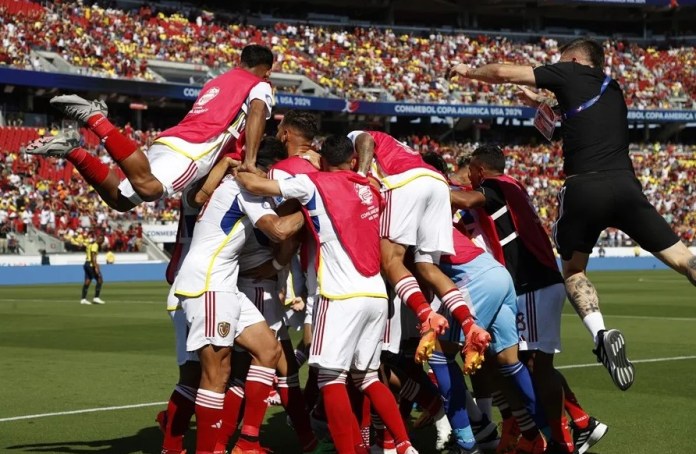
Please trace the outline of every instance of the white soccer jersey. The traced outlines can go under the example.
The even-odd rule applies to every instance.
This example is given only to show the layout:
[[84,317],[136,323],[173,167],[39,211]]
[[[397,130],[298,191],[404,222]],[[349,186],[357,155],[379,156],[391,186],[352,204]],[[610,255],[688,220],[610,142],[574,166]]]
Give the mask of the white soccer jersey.
[[249,235],[253,235],[252,228],[261,217],[268,214],[275,214],[268,200],[242,191],[233,177],[228,175],[223,180],[201,211],[195,227],[190,249],[174,282],[175,292],[178,296],[196,297],[207,291],[236,291],[239,268],[238,263],[239,256]]
[[366,277],[359,273],[354,266],[351,259],[344,249],[339,240],[327,212],[319,192],[309,177],[305,175],[297,175],[296,177],[279,181],[280,189],[284,199],[295,198],[306,207],[318,233],[320,244],[320,257],[317,275],[318,287],[317,293],[326,298],[333,300],[357,297],[376,297],[387,298],[386,288],[380,274],[370,277]]

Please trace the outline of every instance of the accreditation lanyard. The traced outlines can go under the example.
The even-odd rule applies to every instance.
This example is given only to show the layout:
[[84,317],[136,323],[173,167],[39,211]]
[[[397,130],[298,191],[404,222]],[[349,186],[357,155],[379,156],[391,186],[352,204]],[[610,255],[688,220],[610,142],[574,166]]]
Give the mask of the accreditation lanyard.
[[611,77],[607,75],[604,80],[598,95],[585,102],[578,107],[562,114],[562,120],[566,120],[572,117],[594,105],[606,90],[608,86],[611,81]]

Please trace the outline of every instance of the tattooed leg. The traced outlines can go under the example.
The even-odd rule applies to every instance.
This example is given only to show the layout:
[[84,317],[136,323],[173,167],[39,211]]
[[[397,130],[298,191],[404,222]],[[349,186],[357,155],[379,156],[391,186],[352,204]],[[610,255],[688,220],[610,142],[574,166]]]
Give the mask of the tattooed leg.
[[597,292],[594,286],[583,272],[568,277],[565,281],[568,298],[581,319],[592,313],[600,311],[599,306],[599,300]]
[[696,258],[682,242],[676,242],[673,246],[653,254],[658,258],[673,269],[686,276],[689,281],[692,285],[696,286]]
[[692,285],[696,286],[696,257],[693,257],[687,261],[687,271],[686,275],[688,279],[691,283]]

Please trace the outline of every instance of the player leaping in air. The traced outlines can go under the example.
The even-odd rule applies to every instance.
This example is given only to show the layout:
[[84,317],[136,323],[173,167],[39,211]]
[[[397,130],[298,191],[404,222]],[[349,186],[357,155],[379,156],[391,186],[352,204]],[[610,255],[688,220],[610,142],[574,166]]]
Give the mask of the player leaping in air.
[[146,153],[139,149],[138,145],[122,134],[107,118],[107,106],[100,100],[88,101],[77,95],[64,95],[51,98],[51,104],[70,118],[79,121],[99,137],[109,154],[123,171],[127,179],[120,181],[117,174],[95,156],[79,146],[80,136],[76,130],[67,130],[53,137],[39,139],[28,146],[26,153],[67,158],[110,207],[120,211],[127,211],[144,201],[152,201],[175,194],[208,174],[222,154],[232,153],[243,162],[239,170],[255,171],[256,154],[272,107],[272,91],[268,81],[274,58],[270,49],[257,45],[249,45],[242,49],[240,66],[209,81],[202,89],[192,108],[179,124],[161,133]]

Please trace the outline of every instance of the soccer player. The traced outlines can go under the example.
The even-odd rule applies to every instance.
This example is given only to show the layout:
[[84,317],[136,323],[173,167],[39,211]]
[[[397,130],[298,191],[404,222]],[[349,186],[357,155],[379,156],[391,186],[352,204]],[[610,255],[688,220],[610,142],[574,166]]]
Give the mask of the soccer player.
[[[86,253],[86,259],[83,267],[85,276],[82,290],[82,294],[80,304],[84,305],[97,304],[101,305],[106,303],[99,297],[103,283],[103,279],[99,265],[97,262],[97,257],[100,246],[104,241],[104,236],[100,234],[96,236],[96,240],[87,244],[85,249]],[[88,289],[93,279],[96,280],[95,289],[95,296],[91,303],[87,298]]]
[[[599,440],[607,430],[607,426],[590,417],[582,427],[574,427],[575,440],[587,439],[577,446],[570,432],[568,422],[563,414],[564,394],[560,373],[553,366],[554,354],[560,352],[561,313],[565,298],[565,290],[551,244],[525,189],[520,183],[504,174],[505,158],[502,150],[496,146],[488,145],[480,147],[474,151],[470,165],[470,178],[476,190],[468,192],[452,191],[453,205],[458,208],[477,209],[481,226],[492,247],[495,258],[507,268],[514,282],[516,295],[516,322],[520,335],[520,346],[521,356],[529,366],[537,393],[551,431],[550,452],[559,453],[573,453],[576,448],[584,451]],[[584,446],[589,439],[592,444]]]
[[55,96],[50,103],[70,118],[82,123],[99,137],[110,155],[126,175],[126,179],[120,182],[117,173],[79,146],[79,133],[69,130],[50,138],[39,139],[27,147],[27,153],[66,157],[109,206],[120,211],[127,211],[143,201],[152,201],[175,194],[190,184],[207,175],[222,154],[233,152],[238,160],[244,155],[240,170],[257,171],[255,163],[258,147],[264,132],[266,120],[270,118],[273,96],[268,80],[273,62],[273,55],[269,48],[257,45],[249,45],[242,50],[240,67],[227,72],[207,82],[201,91],[192,108],[179,124],[161,133],[146,154],[133,142],[122,134],[107,118],[107,109],[103,101],[88,101],[76,95]]
[[[621,87],[604,72],[605,59],[602,45],[590,39],[578,38],[561,47],[560,62],[535,68],[523,65],[489,64],[474,69],[462,63],[451,68],[450,74],[491,83],[513,83],[550,90],[556,96],[562,126],[565,184],[559,195],[559,216],[554,227],[554,237],[561,257],[566,290],[571,303],[594,339],[597,358],[608,370],[617,388],[627,390],[634,381],[634,368],[626,356],[625,338],[617,329],[606,330],[596,289],[585,274],[589,257],[601,231],[611,226],[619,228],[669,266],[684,275],[696,287],[696,258],[678,238],[664,219],[647,200],[635,175],[628,151],[628,130],[627,109]],[[526,89],[527,101],[537,106],[541,105],[541,97]]]
[[317,243],[318,295],[315,324],[309,361],[310,365],[319,369],[319,386],[323,397],[331,434],[338,453],[366,452],[357,422],[353,416],[345,383],[349,372],[354,383],[366,396],[395,439],[397,454],[414,453],[393,396],[378,377],[379,360],[387,313],[387,300],[386,289],[380,275],[379,220],[379,194],[372,188],[368,179],[351,171],[355,163],[353,144],[346,137],[332,136],[324,141],[321,151],[322,166],[327,172],[318,172],[278,181],[266,180],[250,173],[238,174],[239,183],[253,193],[297,199],[309,210],[312,231]]
[[[162,450],[163,454],[180,454],[183,450],[183,439],[195,410],[195,403],[201,372],[198,356],[195,352],[187,352],[186,345],[188,328],[185,316],[172,286],[167,298],[167,309],[174,325],[177,363],[179,367],[179,378],[169,400],[166,410],[159,413],[156,419],[164,435]],[[166,277],[169,284],[173,284],[180,267],[189,250],[194,228],[201,207],[215,190],[222,179],[238,162],[226,156],[221,159],[201,183],[190,185],[182,191],[180,216],[175,247],[166,272]],[[275,151],[265,145],[266,139],[263,139],[259,148],[258,157],[259,162],[270,159],[280,159],[281,155],[274,155]],[[240,393],[240,389],[234,388],[235,392]],[[234,427],[236,428],[237,420],[235,416]]]
[[358,130],[348,134],[359,156],[358,172],[365,176],[371,169],[383,188],[386,205],[381,217],[381,265],[386,277],[402,301],[415,312],[421,325],[424,341],[419,348],[431,349],[434,335],[441,334],[448,326],[446,319],[432,310],[416,279],[403,263],[407,248],[414,247],[415,270],[433,289],[443,303],[453,314],[455,320],[461,325],[469,344],[483,353],[487,346],[484,340],[488,334],[475,324],[461,293],[454,284],[438,267],[441,255],[453,255],[451,212],[448,183],[442,175],[423,161],[418,152],[387,134],[379,132]]
[[245,386],[246,406],[241,434],[233,453],[250,453],[261,452],[258,437],[266,406],[264,402],[272,387],[275,370],[280,354],[280,347],[260,312],[253,323],[245,321],[246,329],[237,334],[237,323],[242,324],[244,305],[253,305],[237,288],[239,255],[248,236],[253,234],[253,227],[258,228],[273,241],[284,241],[302,227],[304,221],[300,213],[280,217],[271,209],[268,201],[241,191],[233,177],[227,175],[202,210],[195,227],[189,250],[174,283],[174,291],[184,311],[189,327],[186,350],[198,352],[202,373],[195,408],[198,429],[197,453],[223,452],[225,448],[216,448],[220,430],[223,405],[229,377],[231,348],[235,341],[252,355],[252,360]]

